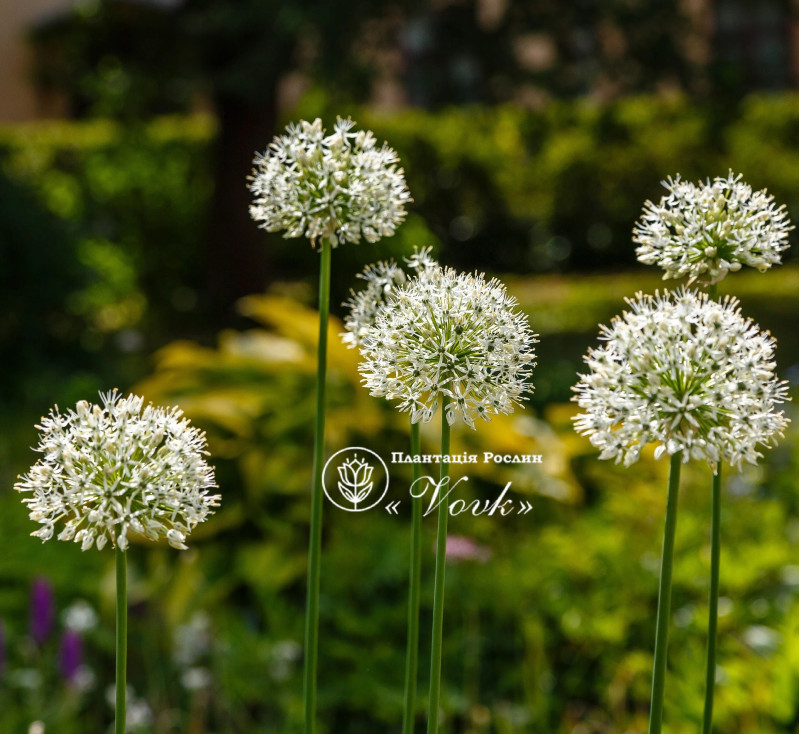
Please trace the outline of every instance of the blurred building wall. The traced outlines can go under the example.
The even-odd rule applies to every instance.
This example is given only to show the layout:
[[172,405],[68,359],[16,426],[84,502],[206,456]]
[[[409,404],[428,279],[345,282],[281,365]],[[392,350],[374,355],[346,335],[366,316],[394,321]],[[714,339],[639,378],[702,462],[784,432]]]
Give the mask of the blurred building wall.
[[37,23],[72,7],[75,0],[0,0],[0,122],[13,122],[45,117],[61,116],[63,112],[57,98],[46,97],[37,92],[31,78],[31,53],[26,37],[28,30]]
[[[444,104],[494,102],[491,91],[508,71],[486,63],[497,54],[476,42],[497,27],[516,7],[549,6],[544,0],[428,0],[428,11],[405,18],[399,46],[379,40],[364,44],[377,77],[372,102],[376,107],[393,108],[412,104],[428,107]],[[752,91],[797,89],[797,0],[678,0],[685,25],[672,41],[676,54],[684,59],[685,79],[658,76],[657,91],[681,88],[699,98],[709,94],[736,96]],[[532,26],[510,38],[522,79],[500,96],[534,108],[546,104],[553,94],[587,95],[606,100],[638,90],[656,72],[640,46],[631,51],[628,35],[637,35],[641,28],[614,15],[584,22],[574,11],[566,30],[549,19],[550,26],[540,28]],[[183,0],[0,0],[0,123],[82,114],[80,106],[58,91],[46,91],[32,79],[32,51],[27,39],[30,30],[67,13],[74,7],[87,9],[104,5],[180,7]],[[306,82],[296,74],[281,84],[282,106],[289,105],[301,95]],[[441,52],[442,38],[468,38]],[[246,0],[215,0],[223,7]],[[553,82],[568,77],[577,80],[564,86]],[[638,63],[642,69],[639,83],[635,81]],[[299,5],[306,0],[282,0]],[[571,49],[565,60],[563,48]],[[378,5],[392,0],[375,0]]]

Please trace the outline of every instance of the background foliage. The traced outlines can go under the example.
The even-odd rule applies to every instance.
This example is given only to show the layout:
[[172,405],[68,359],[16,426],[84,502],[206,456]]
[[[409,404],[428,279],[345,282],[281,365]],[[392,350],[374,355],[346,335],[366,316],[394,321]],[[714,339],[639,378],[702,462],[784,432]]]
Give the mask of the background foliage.
[[[244,300],[240,309],[260,325],[222,332],[215,347],[180,340],[157,352],[154,374],[135,388],[157,402],[179,402],[208,433],[225,501],[218,515],[195,532],[191,551],[181,554],[137,544],[132,552],[132,677],[155,712],[147,731],[184,731],[196,717],[195,731],[287,731],[301,708],[299,683],[309,468],[306,446],[312,436],[315,313],[287,297],[261,296]],[[474,539],[491,557],[451,564],[448,580],[445,704],[452,731],[636,731],[645,728],[666,467],[649,457],[629,471],[599,461],[588,443],[572,432],[563,395],[517,415],[494,420],[482,432],[457,431],[452,451],[543,453],[544,465],[471,471],[467,497],[492,497],[510,480],[516,496],[533,500],[534,513],[518,518],[454,518],[450,532]],[[794,479],[797,463],[794,434],[760,468],[727,477],[723,529],[719,726],[725,732],[790,732],[796,717],[796,508]],[[407,541],[407,518],[374,513],[364,516],[327,511],[323,595],[322,704],[326,731],[368,732],[394,726],[401,704]],[[709,475],[703,466],[691,465],[684,477],[676,554],[674,622],[667,718],[674,733],[695,731],[699,717],[708,567]],[[110,664],[114,565],[99,554],[27,542],[27,522],[16,496],[1,496],[4,541],[19,549],[0,568],[7,594],[0,598],[0,616],[24,623],[7,626],[8,640],[24,639],[25,599],[17,592],[33,569],[51,579],[61,605],[82,597],[100,609],[102,625],[88,639],[100,677]],[[541,359],[571,356],[560,341],[569,333],[585,344],[594,338],[594,316],[617,309],[630,279],[609,280],[601,296],[592,282],[549,277],[511,282],[534,323],[542,315]],[[331,324],[329,451],[363,443],[385,455],[407,444],[405,420],[359,388],[355,355],[337,343],[340,322]],[[81,707],[56,706],[43,717],[67,730],[105,710],[98,690],[84,693]],[[191,669],[199,667],[209,676],[210,687],[191,691],[177,641],[186,636],[187,623],[203,631]],[[19,689],[19,667],[47,668],[45,647],[33,658],[23,650],[8,657],[8,695]],[[769,299],[750,293],[750,305],[792,303],[795,273],[775,278]],[[432,587],[433,525],[426,523],[423,590]],[[423,432],[423,450],[436,451],[435,427]],[[765,276],[740,277],[743,294]],[[652,274],[636,280],[648,290],[658,285]],[[393,471],[394,493],[408,478]],[[422,603],[426,620],[432,603],[426,592]]]
[[[661,196],[660,180],[679,171],[688,179],[726,173],[728,167],[744,174],[755,187],[767,187],[798,221],[795,140],[798,101],[795,95],[746,97],[719,125],[711,110],[685,98],[629,97],[606,105],[581,101],[554,103],[538,114],[515,107],[453,108],[439,112],[409,110],[386,117],[362,108],[341,109],[392,142],[406,167],[415,202],[409,222],[376,253],[372,247],[340,248],[335,263],[333,301],[335,310],[355,283],[350,275],[375,258],[408,253],[414,244],[435,246],[444,262],[460,268],[519,272],[611,271],[635,265],[630,233],[645,198]],[[213,186],[210,149],[217,127],[208,117],[166,117],[132,127],[109,121],[35,123],[0,129],[0,227],[0,257],[16,266],[3,272],[0,346],[23,344],[18,362],[6,371],[3,400],[48,399],[38,370],[64,375],[79,371],[79,390],[102,387],[110,378],[130,382],[143,371],[141,356],[177,334],[209,339],[209,326],[231,323],[232,311],[218,310],[211,297],[214,262],[202,239]],[[302,241],[283,241],[276,235],[266,237],[275,270],[285,278],[313,285],[317,255]],[[296,115],[334,117],[321,97],[311,95]],[[32,285],[21,291],[13,285],[21,280]]]

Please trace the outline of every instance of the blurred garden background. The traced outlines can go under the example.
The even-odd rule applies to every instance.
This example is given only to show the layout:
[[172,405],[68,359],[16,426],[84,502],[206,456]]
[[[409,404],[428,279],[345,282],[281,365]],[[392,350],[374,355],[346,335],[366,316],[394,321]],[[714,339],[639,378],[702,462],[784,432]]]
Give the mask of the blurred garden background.
[[[676,173],[693,180],[739,171],[754,188],[767,188],[798,223],[797,3],[787,0],[573,0],[107,0],[6,0],[0,8],[0,324],[3,373],[0,408],[0,733],[25,733],[36,720],[57,734],[106,732],[113,716],[106,689],[113,684],[113,554],[28,538],[34,528],[11,485],[35,461],[36,423],[55,403],[65,407],[114,387],[180,407],[207,432],[223,500],[218,515],[195,531],[186,553],[139,542],[129,552],[131,731],[156,734],[296,732],[302,709],[301,671],[315,359],[317,254],[303,241],[265,234],[249,219],[246,180],[254,156],[291,120],[349,116],[399,151],[415,202],[396,236],[377,245],[342,246],[334,257],[327,452],[359,444],[386,456],[407,446],[407,420],[360,388],[356,354],[339,345],[341,306],[363,265],[430,245],[442,263],[501,276],[542,338],[527,409],[454,434],[452,452],[542,453],[542,465],[475,467],[468,492],[491,498],[508,482],[535,510],[516,518],[452,518],[454,546],[447,582],[443,703],[448,734],[630,734],[646,730],[667,466],[648,457],[628,470],[602,461],[571,428],[571,387],[599,325],[623,309],[625,297],[662,287],[658,270],[637,265],[630,233],[645,200],[661,197],[660,181]],[[725,473],[716,731],[725,734],[796,732],[798,719],[797,496],[797,233],[780,268],[729,275],[720,288],[741,298],[743,311],[777,336],[779,374],[792,383],[790,432],[759,466]],[[320,720],[324,734],[373,734],[401,728],[409,516],[342,513],[326,505],[321,607]],[[681,486],[664,732],[690,734],[700,729],[709,567],[710,479],[707,467],[691,464]],[[426,518],[419,716],[424,711],[433,568],[433,522]],[[395,467],[390,491],[399,497],[411,474]],[[437,451],[437,431],[425,429],[422,448]]]

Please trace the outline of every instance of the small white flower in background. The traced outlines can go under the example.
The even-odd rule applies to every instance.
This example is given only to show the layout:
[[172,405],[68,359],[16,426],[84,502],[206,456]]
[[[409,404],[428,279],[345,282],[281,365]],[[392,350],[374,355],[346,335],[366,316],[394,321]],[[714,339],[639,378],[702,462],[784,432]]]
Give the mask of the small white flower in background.
[[398,409],[411,413],[412,422],[429,422],[445,396],[449,398],[445,418],[451,426],[458,418],[473,429],[476,416],[488,421],[493,414],[512,412],[529,387],[527,379],[535,365],[533,345],[538,341],[524,314],[516,310],[517,302],[497,279],[486,283],[482,274],[469,275],[433,265],[421,271],[404,286],[394,290],[377,312],[373,324],[365,333],[360,351],[364,360],[359,366],[364,382],[372,395],[398,401]]
[[[373,324],[377,311],[386,301],[391,293],[406,282],[407,278],[403,269],[392,260],[367,265],[356,277],[366,281],[366,287],[357,292],[351,290],[351,297],[343,304],[348,310],[344,320],[345,332],[341,333],[342,342],[350,349],[361,345],[368,328]],[[415,271],[418,276],[423,275],[427,269],[437,266],[436,262],[430,255],[431,247],[419,249],[415,248],[414,254],[405,260],[409,268]]]
[[30,724],[28,730],[28,734],[45,734],[45,724],[41,721],[35,721]]
[[[153,719],[152,711],[148,703],[143,699],[137,698],[135,691],[131,686],[126,686],[126,731],[134,731],[150,725]],[[113,685],[107,687],[105,691],[106,699],[110,706],[115,709],[116,707],[116,696],[115,688]]]
[[293,640],[282,640],[274,643],[270,655],[270,661],[268,669],[270,676],[275,680],[281,681],[287,679],[291,674],[295,664],[302,657],[302,646]]
[[191,667],[183,671],[180,680],[184,688],[191,691],[201,690],[210,686],[213,680],[209,670],[202,667]]
[[696,281],[712,284],[719,282],[728,272],[737,271],[744,265],[754,267],[763,272],[773,265],[780,263],[780,253],[788,247],[788,233],[792,228],[784,206],[776,206],[773,198],[766,190],[754,191],[741,177],[729,172],[727,178],[718,177],[712,182],[694,184],[680,179],[679,175],[661,183],[670,192],[656,204],[647,201],[640,219],[635,225],[633,240],[640,246],[635,250],[641,263],[659,265],[665,272],[664,279],[689,276],[689,283]]
[[76,672],[73,679],[70,683],[71,687],[76,690],[82,692],[86,692],[92,689],[96,682],[96,677],[94,671],[86,665],[81,665]]
[[114,390],[101,396],[101,406],[80,401],[74,409],[62,415],[56,407],[37,427],[40,431],[39,451],[44,455],[15,485],[16,491],[32,494],[22,500],[29,508],[29,517],[43,526],[31,534],[46,541],[54,535],[57,525],[63,524],[57,539],[79,543],[83,551],[95,546],[100,550],[109,542],[125,550],[128,546],[128,532],[132,530],[153,540],[165,537],[174,548],[185,549],[185,538],[198,523],[204,521],[219,503],[220,495],[210,495],[207,490],[215,486],[213,470],[203,458],[207,455],[205,434],[192,427],[179,408],[143,407],[143,398],[133,395],[123,398]]
[[212,674],[207,668],[200,664],[201,660],[208,655],[211,648],[212,639],[211,632],[211,621],[209,615],[203,611],[195,611],[188,622],[176,628],[174,636],[173,658],[177,665],[182,668],[181,677],[181,684],[188,690],[198,690],[209,687],[212,681]]
[[644,445],[656,443],[656,459],[665,453],[683,452],[682,460],[704,459],[714,468],[721,460],[740,468],[743,461],[754,463],[761,457],[757,447],[774,444],[789,420],[774,408],[787,399],[787,383],[775,377],[774,339],[741,314],[736,299],[728,297],[717,303],[706,295],[683,288],[673,293],[642,295],[627,300],[630,310],[613,319],[610,326],[601,326],[602,346],[590,350],[584,359],[590,371],[580,376],[573,398],[584,412],[574,418],[576,431],[589,437],[593,445],[601,451],[600,459],[615,459],[629,465],[637,460]]
[[320,120],[289,125],[284,134],[275,138],[264,155],[257,156],[249,187],[255,198],[250,210],[251,217],[269,232],[284,231],[287,238],[306,236],[314,246],[322,238],[328,239],[334,247],[344,243],[374,242],[393,233],[406,216],[405,205],[411,200],[396,152],[385,144],[379,147],[372,131],[352,131],[354,122],[337,118],[333,133],[327,136]]
[[203,611],[198,611],[193,613],[188,623],[177,626],[174,636],[173,658],[180,667],[192,667],[210,650],[212,638],[211,633],[211,621],[209,615]]
[[90,604],[83,600],[76,600],[62,612],[61,617],[62,622],[65,628],[72,631],[80,633],[84,633],[92,629],[97,625],[98,619],[97,614]]

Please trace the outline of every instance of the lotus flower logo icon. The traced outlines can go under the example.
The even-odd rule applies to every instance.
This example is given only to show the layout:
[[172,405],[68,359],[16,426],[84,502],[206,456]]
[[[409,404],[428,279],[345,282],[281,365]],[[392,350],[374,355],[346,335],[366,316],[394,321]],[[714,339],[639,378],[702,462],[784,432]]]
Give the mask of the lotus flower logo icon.
[[356,456],[338,466],[339,481],[338,488],[344,498],[353,504],[354,510],[358,510],[358,504],[368,497],[373,487],[371,479],[373,468],[365,461],[361,461]]
[[338,452],[328,459],[323,472],[323,488],[328,499],[339,508],[352,512],[362,512],[378,504],[384,497],[388,489],[388,470],[381,457],[371,450],[358,447],[349,447]]

